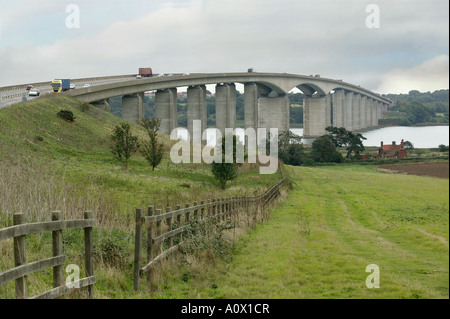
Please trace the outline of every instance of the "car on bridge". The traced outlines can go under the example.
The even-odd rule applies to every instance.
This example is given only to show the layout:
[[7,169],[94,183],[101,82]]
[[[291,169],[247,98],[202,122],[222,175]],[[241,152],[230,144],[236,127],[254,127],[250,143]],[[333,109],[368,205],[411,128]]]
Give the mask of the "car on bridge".
[[28,91],[33,88],[33,85],[27,85],[26,88],[27,92]]
[[39,96],[40,94],[40,93],[37,89],[33,88],[32,87],[29,91],[28,95],[31,96]]
[[76,88],[75,84],[71,83],[70,86],[71,91],[72,90]]
[[90,84],[86,84],[82,87],[85,88],[87,88],[91,86]]

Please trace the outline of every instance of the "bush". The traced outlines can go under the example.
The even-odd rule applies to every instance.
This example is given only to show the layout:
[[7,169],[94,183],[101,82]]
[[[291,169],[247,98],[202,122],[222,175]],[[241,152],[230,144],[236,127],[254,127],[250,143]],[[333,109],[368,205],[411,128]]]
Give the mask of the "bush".
[[313,141],[312,146],[312,150],[310,156],[315,162],[334,162],[339,163],[343,162],[343,158],[341,154],[337,151],[335,146],[332,140],[330,135],[323,135]]
[[60,110],[57,114],[58,117],[69,122],[74,122],[75,118],[72,111],[68,110]]
[[131,135],[131,127],[129,123],[123,122],[114,127],[113,133],[111,137],[113,144],[111,147],[111,151],[115,158],[123,163],[126,168],[129,158],[138,150],[138,141],[137,137]]

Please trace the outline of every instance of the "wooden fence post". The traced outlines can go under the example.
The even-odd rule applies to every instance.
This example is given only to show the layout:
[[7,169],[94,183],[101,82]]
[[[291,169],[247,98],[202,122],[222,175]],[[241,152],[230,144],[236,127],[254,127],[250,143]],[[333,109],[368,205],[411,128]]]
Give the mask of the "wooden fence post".
[[[190,221],[190,213],[189,211],[185,213],[185,223],[189,223]],[[186,203],[185,208],[189,208],[190,206],[191,205],[187,204]]]
[[[26,235],[14,237],[14,253],[15,267],[20,266],[26,264],[26,258],[25,243]],[[27,292],[27,276],[23,276],[15,280],[15,294],[17,299],[27,298],[28,293]],[[13,215],[13,221],[14,225],[19,225],[25,223],[25,217],[23,213],[17,213]]]
[[[203,220],[204,218],[204,208],[201,208],[200,213],[200,220]],[[205,201],[202,200],[201,203],[202,207],[205,203]]]
[[[196,208],[194,211],[193,217],[195,221],[198,219],[198,211]],[[195,201],[194,204],[194,206],[197,206],[198,204],[199,203]]]
[[[167,233],[168,231],[169,233],[172,229],[172,217],[168,217],[167,219],[166,217],[166,224],[168,227]],[[168,240],[168,248],[171,248],[173,245],[173,237],[171,236]],[[172,207],[166,207],[166,213],[170,213],[172,211],[171,208]]]
[[137,210],[136,208],[135,227],[135,247],[134,270],[134,291],[138,291],[140,287],[140,261],[141,257],[142,237],[142,209],[138,208]]
[[[52,232],[53,255],[54,258],[63,254],[63,245],[62,230],[56,230]],[[53,287],[56,288],[61,286],[64,284],[63,279],[63,270],[62,265],[58,265],[53,267]],[[52,214],[52,221],[57,221],[61,220],[61,211],[53,211]]]
[[[86,276],[89,277],[94,275],[93,268],[93,227],[86,227],[85,229],[84,227],[85,239],[85,268]],[[87,286],[88,296],[89,300],[94,298],[94,287],[92,283],[91,285]],[[93,213],[89,211],[84,213],[84,219],[93,219]]]
[[[161,236],[162,232],[161,223],[163,222],[160,220],[159,219],[156,223],[156,237],[157,237]],[[161,252],[162,241],[163,240],[159,239],[157,245],[157,254],[158,256]],[[162,210],[160,209],[156,209],[156,215],[161,215]]]
[[[177,227],[181,227],[181,215],[180,213],[177,217]],[[177,237],[178,237],[178,242],[181,243],[183,237],[181,232],[180,232]],[[176,210],[180,210],[181,209],[181,205],[177,205],[176,208]]]
[[[148,222],[147,225],[147,265],[153,258],[153,222]],[[152,285],[153,277],[153,272],[151,266],[150,268],[147,277],[149,289],[151,292],[153,289],[153,283]],[[148,210],[146,215],[150,217],[153,216],[154,211],[154,207],[149,205]]]

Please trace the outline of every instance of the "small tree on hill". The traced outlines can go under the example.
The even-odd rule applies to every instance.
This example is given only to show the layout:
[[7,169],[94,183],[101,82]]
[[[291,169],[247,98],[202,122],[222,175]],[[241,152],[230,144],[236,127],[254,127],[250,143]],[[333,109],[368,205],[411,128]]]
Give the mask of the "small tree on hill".
[[137,151],[138,147],[138,138],[132,135],[131,131],[131,127],[129,123],[123,122],[114,127],[113,133],[110,137],[112,141],[111,151],[114,157],[118,160],[124,164],[125,168],[127,168],[129,158]]
[[[221,140],[221,143],[216,147],[221,147],[222,151],[222,158],[221,162],[217,162],[213,161],[211,164],[211,170],[214,176],[219,182],[222,189],[225,189],[227,181],[234,180],[237,176],[237,172],[238,164],[236,161],[237,140],[236,136],[233,136],[233,144],[232,148],[230,147],[226,148],[225,141],[226,139],[224,135]],[[226,152],[232,152],[232,154],[227,154],[233,156],[233,159],[231,163],[226,163],[226,159],[227,155]]]
[[152,170],[161,163],[163,156],[164,152],[163,148],[163,144],[158,141],[158,133],[160,126],[161,121],[157,118],[152,118],[148,119],[141,119],[141,126],[144,127],[149,137],[148,141],[141,142],[140,151],[152,168]]

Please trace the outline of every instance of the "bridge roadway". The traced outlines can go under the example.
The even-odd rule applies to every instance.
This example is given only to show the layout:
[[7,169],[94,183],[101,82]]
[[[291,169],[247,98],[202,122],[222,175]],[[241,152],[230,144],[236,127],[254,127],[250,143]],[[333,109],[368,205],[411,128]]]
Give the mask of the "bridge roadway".
[[136,123],[143,115],[143,107],[144,91],[156,91],[155,98],[156,116],[161,119],[161,132],[168,135],[177,125],[177,87],[187,87],[187,102],[188,131],[193,139],[193,120],[202,120],[202,133],[206,126],[206,85],[216,84],[216,126],[223,135],[225,128],[236,128],[236,92],[235,83],[244,84],[244,128],[276,128],[280,131],[289,130],[289,102],[287,93],[296,87],[305,94],[304,106],[304,137],[316,137],[326,133],[325,128],[331,125],[345,128],[354,131],[377,126],[378,122],[391,104],[390,100],[371,91],[343,81],[311,76],[281,73],[200,73],[155,77],[138,79],[134,77],[110,83],[72,90],[64,93],[81,101],[90,103],[109,111],[108,98],[122,96],[122,113],[125,120]]

